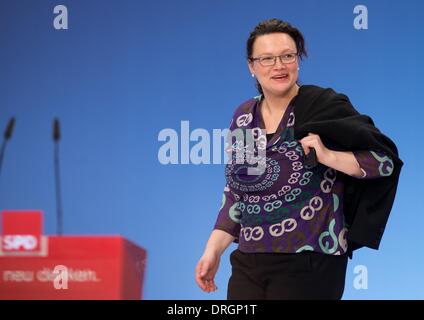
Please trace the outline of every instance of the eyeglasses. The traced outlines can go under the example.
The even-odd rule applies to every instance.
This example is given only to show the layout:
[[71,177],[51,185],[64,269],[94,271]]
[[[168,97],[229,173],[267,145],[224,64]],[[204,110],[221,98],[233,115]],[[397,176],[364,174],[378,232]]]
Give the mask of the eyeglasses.
[[276,64],[277,58],[279,58],[281,62],[281,63],[288,64],[295,62],[298,55],[297,53],[288,53],[278,56],[265,56],[261,57],[251,58],[251,61],[257,61],[263,66],[272,66]]

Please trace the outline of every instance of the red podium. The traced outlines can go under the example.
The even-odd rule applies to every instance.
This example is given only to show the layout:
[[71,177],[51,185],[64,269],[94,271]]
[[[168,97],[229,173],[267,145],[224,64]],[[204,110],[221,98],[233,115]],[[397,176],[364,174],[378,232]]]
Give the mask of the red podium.
[[0,299],[142,299],[142,293],[146,256],[145,250],[120,236],[41,236],[42,215],[41,211],[3,211],[3,219],[0,252]]

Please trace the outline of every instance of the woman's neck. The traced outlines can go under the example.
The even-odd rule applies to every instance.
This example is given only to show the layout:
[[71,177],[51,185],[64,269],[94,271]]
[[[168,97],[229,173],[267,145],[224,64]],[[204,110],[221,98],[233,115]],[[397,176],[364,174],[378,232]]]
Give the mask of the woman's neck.
[[274,114],[279,114],[284,111],[287,107],[289,102],[298,94],[299,87],[296,83],[284,96],[277,96],[270,94],[265,94],[264,92],[264,98],[265,102],[262,107],[264,108],[267,113],[271,115]]

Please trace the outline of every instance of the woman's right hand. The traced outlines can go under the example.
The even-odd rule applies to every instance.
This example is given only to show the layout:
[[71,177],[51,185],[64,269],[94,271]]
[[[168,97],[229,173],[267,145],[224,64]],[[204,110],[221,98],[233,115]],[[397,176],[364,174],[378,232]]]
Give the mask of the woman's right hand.
[[203,256],[202,256],[197,264],[195,272],[195,278],[198,285],[204,292],[213,292],[218,289],[215,283],[214,278],[219,266],[220,260],[220,254],[205,252]]
[[220,257],[225,250],[235,239],[235,237],[228,233],[224,231],[218,229],[214,229],[210,236],[203,255],[197,264],[195,271],[195,279],[197,283],[202,290],[206,292],[213,292],[217,290],[217,287],[214,281],[215,275],[218,269],[220,261]]

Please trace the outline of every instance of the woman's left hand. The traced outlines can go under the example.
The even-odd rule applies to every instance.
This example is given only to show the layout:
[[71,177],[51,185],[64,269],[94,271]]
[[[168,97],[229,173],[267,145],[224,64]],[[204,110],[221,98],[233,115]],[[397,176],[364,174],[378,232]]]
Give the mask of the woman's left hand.
[[333,151],[329,149],[323,144],[319,135],[311,133],[308,133],[308,136],[306,136],[300,140],[303,149],[305,154],[309,154],[310,150],[310,148],[314,148],[315,149],[318,162],[319,162],[325,165],[331,163],[334,157]]

